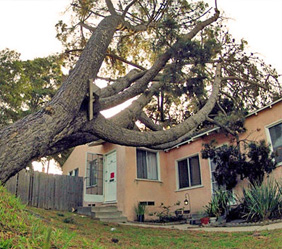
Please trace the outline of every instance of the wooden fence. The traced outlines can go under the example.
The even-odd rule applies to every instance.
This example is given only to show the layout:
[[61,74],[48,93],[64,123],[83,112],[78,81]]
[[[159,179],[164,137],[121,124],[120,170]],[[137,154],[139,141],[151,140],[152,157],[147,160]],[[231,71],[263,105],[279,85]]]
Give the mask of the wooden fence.
[[73,208],[77,208],[78,206],[82,206],[83,198],[83,177],[78,177],[62,175],[50,175],[45,173],[37,172],[30,173],[30,172],[23,170],[9,180],[5,185],[8,191],[14,194],[21,199],[23,203],[31,206],[48,209],[62,210],[69,211]]

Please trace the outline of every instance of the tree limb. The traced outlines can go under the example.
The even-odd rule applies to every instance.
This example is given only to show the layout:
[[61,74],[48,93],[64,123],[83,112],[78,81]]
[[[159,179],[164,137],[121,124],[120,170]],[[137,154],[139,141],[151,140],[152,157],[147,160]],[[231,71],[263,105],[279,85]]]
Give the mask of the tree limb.
[[79,25],[88,30],[92,32],[95,32],[96,28],[93,27],[83,22],[80,22]]
[[134,0],[126,6],[122,14],[123,17],[125,17],[125,16],[132,5],[136,3],[137,1],[138,0]]
[[185,120],[182,124],[165,131],[143,132],[143,133],[125,129],[120,127],[115,126],[111,121],[106,119],[102,115],[98,114],[94,122],[93,127],[93,134],[107,141],[123,145],[134,146],[154,146],[165,143],[171,142],[180,137],[184,136],[185,134],[193,129],[206,119],[207,116],[213,108],[216,102],[218,95],[221,81],[220,74],[220,70],[221,68],[219,63],[216,70],[216,75],[211,96],[203,108],[199,112]]
[[226,76],[228,77],[223,77],[222,79],[223,81],[234,80],[242,81],[248,83],[252,84],[253,85],[257,86],[266,90],[269,90],[269,88],[263,85],[256,82],[252,81],[251,80],[238,77],[234,76]]
[[219,127],[225,130],[230,134],[235,137],[238,138],[238,136],[237,132],[235,132],[228,128],[228,127],[221,124],[213,119],[212,119],[208,117],[207,118],[206,120],[212,123],[217,125]]
[[139,117],[138,120],[142,123],[147,127],[153,131],[163,130],[163,126],[155,124],[144,112],[142,112]]
[[147,69],[133,62],[131,62],[121,57],[111,53],[107,53],[106,56],[119,60],[125,63],[135,67],[141,70],[145,70]]
[[117,13],[115,9],[111,0],[105,0],[107,6],[109,11],[111,14],[112,15],[117,15]]
[[154,146],[147,146],[147,148],[155,149],[158,150],[162,150],[169,149],[187,140],[193,136],[195,132],[196,128],[193,129],[184,135],[175,140],[171,142],[166,143]]
[[118,79],[112,84],[102,89],[100,97],[102,98],[106,98],[117,94],[127,88],[134,82],[142,77],[146,72],[147,71],[143,71],[141,72],[135,69],[133,69],[126,75],[125,76]]
[[102,107],[109,108],[122,103],[127,100],[136,96],[137,95],[142,93],[146,88],[149,82],[153,80],[164,67],[169,59],[170,59],[174,51],[183,41],[190,40],[195,37],[198,33],[200,31],[208,25],[217,20],[219,16],[219,10],[214,15],[206,20],[197,24],[189,33],[185,35],[180,39],[169,49],[157,58],[157,59],[153,65],[141,78],[136,81],[136,83],[129,88],[117,95],[110,98],[105,98],[100,100]]

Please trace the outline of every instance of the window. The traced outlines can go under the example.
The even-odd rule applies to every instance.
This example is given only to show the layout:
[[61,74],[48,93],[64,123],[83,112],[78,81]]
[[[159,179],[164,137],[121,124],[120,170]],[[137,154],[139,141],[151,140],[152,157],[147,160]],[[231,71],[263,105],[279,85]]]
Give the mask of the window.
[[103,188],[104,178],[104,174],[103,170],[104,170],[103,164],[104,158],[102,154],[92,153],[87,153],[86,170],[85,174],[86,178],[86,193],[85,191],[87,199],[88,198],[93,198],[88,196],[88,195],[92,195],[97,197],[100,196],[99,198],[94,200],[102,200],[103,192],[104,194]]
[[73,170],[68,173],[69,176],[76,176],[77,177],[79,173],[79,169],[77,168]]
[[137,157],[137,178],[144,179],[154,180],[158,180],[158,171],[157,154],[156,152],[152,152],[150,151],[137,149],[136,151]]
[[282,161],[282,123],[280,123],[278,124],[273,126],[269,128],[268,127],[272,146],[274,154],[275,154],[275,158],[277,163],[281,163]]
[[152,206],[156,205],[155,204],[155,202],[153,201],[142,201],[138,203],[141,205]]
[[89,162],[88,161],[87,174],[87,179],[86,186],[88,187],[95,186],[97,183],[97,168],[98,164],[97,159],[95,159],[93,160]]
[[179,189],[184,188],[191,187],[199,185],[201,185],[201,177],[200,168],[199,157],[197,154],[196,156],[190,157],[183,160],[178,161],[178,173],[179,185]]

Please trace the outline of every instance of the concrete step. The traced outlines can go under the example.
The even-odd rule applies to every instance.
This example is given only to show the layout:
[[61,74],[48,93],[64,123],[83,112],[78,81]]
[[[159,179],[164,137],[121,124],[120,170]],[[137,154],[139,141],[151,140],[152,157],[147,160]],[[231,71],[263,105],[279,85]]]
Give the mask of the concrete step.
[[80,214],[87,215],[91,217],[96,220],[99,220],[103,222],[120,223],[126,222],[127,220],[127,218],[123,216],[122,217],[122,212],[118,210],[116,205],[98,205],[100,206],[88,207],[79,207],[76,211]]
[[91,207],[91,212],[114,212],[118,211],[117,206],[112,205],[110,206],[101,206],[103,205],[99,206]]
[[91,213],[91,208],[93,207],[78,207],[77,209],[77,213],[82,215],[91,216],[89,217],[94,217],[94,213],[92,211]]

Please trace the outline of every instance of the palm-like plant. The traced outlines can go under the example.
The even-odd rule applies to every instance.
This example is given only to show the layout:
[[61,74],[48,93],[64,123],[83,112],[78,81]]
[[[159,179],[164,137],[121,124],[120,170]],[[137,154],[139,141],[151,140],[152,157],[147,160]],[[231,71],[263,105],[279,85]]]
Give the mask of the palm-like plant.
[[252,185],[247,189],[243,189],[244,200],[243,198],[244,213],[243,217],[246,217],[247,219],[252,221],[265,220],[273,218],[277,218],[282,216],[282,184],[274,180],[270,180],[260,186],[258,184]]

